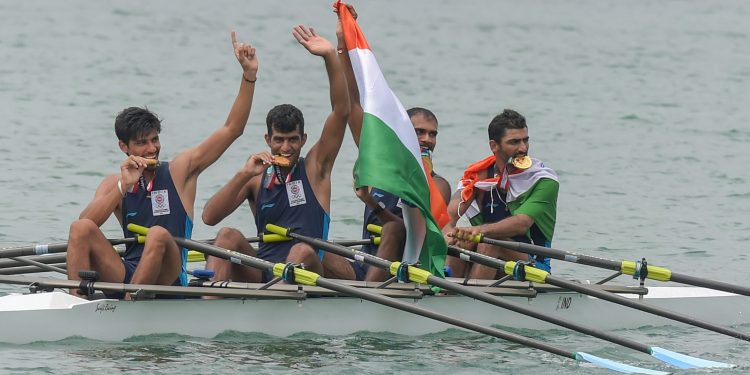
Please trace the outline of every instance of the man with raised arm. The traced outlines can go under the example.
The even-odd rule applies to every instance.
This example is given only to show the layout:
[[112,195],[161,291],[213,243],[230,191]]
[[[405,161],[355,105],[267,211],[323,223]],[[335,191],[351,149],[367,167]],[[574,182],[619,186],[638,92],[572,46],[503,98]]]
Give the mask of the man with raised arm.
[[[243,69],[239,91],[224,125],[195,147],[178,153],[171,162],[159,162],[161,122],[155,114],[144,108],[130,107],[119,113],[114,123],[120,149],[128,156],[120,165],[120,173],[107,176],[97,188],[94,198],[70,227],[68,247],[67,266],[69,279],[79,279],[79,270],[97,270],[102,281],[140,284],[187,285],[186,264],[187,250],[178,246],[172,237],[191,237],[195,197],[198,176],[221,156],[236,139],[242,135],[250,113],[257,76],[258,64],[254,48],[248,44],[237,42],[234,31],[231,35],[234,54]],[[129,244],[122,259],[114,250],[99,228],[113,213],[123,227],[125,237],[134,237],[127,229],[129,222],[150,228],[144,244]],[[79,294],[78,290],[70,290],[74,294]]]
[[[363,224],[363,237],[367,238],[370,234],[367,228],[370,223],[381,227],[381,245],[366,244],[360,250],[391,261],[401,261],[403,254],[406,236],[406,229],[403,221],[402,206],[403,202],[396,196],[380,189],[363,187],[355,190],[356,195],[365,205]],[[450,200],[450,186],[446,179],[435,173],[432,167],[432,154],[436,145],[438,130],[438,120],[431,110],[415,106],[407,111],[417,136],[422,153],[423,163],[428,163],[431,174],[440,191],[441,197],[446,205]],[[340,21],[337,28],[338,48],[339,54],[345,69],[351,106],[349,124],[355,144],[359,145],[364,113],[360,101],[359,92],[345,42],[343,32]],[[389,275],[388,271],[356,262],[349,265],[354,271],[358,280],[375,281],[384,281]],[[356,20],[358,15],[352,5],[345,4]],[[339,12],[334,3],[334,12]]]
[[[319,139],[308,152],[306,157],[300,157],[307,138],[304,128],[304,119],[300,110],[289,104],[278,105],[270,110],[266,119],[267,131],[265,139],[270,151],[264,151],[251,155],[239,171],[206,203],[202,216],[204,223],[213,226],[235,211],[243,202],[247,201],[254,215],[258,234],[263,234],[267,223],[288,227],[300,234],[318,238],[327,238],[330,219],[331,183],[331,172],[346,131],[346,124],[349,113],[349,102],[344,74],[333,45],[310,28],[300,25],[293,28],[294,38],[313,55],[323,57],[329,81],[332,112],[328,115]],[[261,243],[257,252],[246,240],[244,235],[235,228],[221,228],[214,245],[252,255],[273,262],[289,262],[303,265],[308,270],[333,278],[354,278],[352,271],[339,273],[341,263],[347,263],[346,258],[333,254],[319,252],[306,243],[294,241],[270,243]],[[215,271],[214,280],[226,280],[254,282],[271,280],[271,274],[231,263],[216,257],[209,257],[205,268]]]
[[[529,261],[534,267],[550,271],[550,258],[532,256],[507,249],[483,243],[477,244],[464,239],[481,234],[497,239],[506,239],[550,247],[556,220],[556,210],[559,185],[557,174],[540,160],[528,158],[529,142],[528,129],[525,118],[516,111],[507,109],[492,119],[488,127],[489,144],[492,155],[467,167],[461,180],[460,193],[455,194],[448,207],[450,222],[443,228],[448,244],[469,248],[476,245],[476,252],[501,259]],[[448,256],[446,264],[452,268],[454,276],[481,279],[492,279],[496,277],[497,269],[476,264],[470,266],[464,261]],[[458,217],[466,214],[471,223],[471,227],[455,227]]]

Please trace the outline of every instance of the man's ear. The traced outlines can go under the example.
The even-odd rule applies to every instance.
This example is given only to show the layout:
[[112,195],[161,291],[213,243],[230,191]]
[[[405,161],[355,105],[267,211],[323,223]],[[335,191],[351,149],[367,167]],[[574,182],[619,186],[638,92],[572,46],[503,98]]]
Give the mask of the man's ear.
[[301,138],[301,146],[305,146],[304,145],[306,142],[307,138],[307,134],[305,133],[304,132]]
[[129,156],[129,149],[128,147],[123,141],[119,140],[118,141],[118,145],[122,152]]
[[498,150],[499,152],[500,145],[494,140],[490,140],[489,142],[489,146],[493,154],[497,154]]
[[270,135],[266,133],[264,136],[264,138],[269,148],[271,147],[271,139]]

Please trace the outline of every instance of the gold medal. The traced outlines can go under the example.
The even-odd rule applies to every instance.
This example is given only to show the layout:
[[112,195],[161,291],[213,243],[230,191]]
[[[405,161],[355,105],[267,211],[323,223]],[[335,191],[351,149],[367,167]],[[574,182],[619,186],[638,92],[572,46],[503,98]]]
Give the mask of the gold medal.
[[282,167],[286,168],[291,167],[291,161],[285,157],[278,155],[274,155],[273,158],[272,164]]
[[523,170],[528,169],[532,164],[532,159],[527,156],[519,156],[521,157],[516,157],[512,159],[512,165],[517,168]]

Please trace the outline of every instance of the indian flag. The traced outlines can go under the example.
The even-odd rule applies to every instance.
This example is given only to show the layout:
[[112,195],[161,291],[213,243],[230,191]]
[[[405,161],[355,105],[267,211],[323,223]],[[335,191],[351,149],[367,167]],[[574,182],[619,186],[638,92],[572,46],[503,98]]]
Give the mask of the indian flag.
[[[405,203],[402,211],[407,231],[406,247],[402,261],[414,264],[418,259],[422,268],[442,278],[447,247],[442,234],[431,212],[429,174],[423,164],[419,144],[412,124],[402,104],[389,87],[363,33],[345,5],[339,2],[338,7],[347,47],[360,95],[360,99],[364,114],[359,146],[359,156],[354,168],[355,187],[373,186],[400,197]],[[437,193],[432,199],[443,199]]]

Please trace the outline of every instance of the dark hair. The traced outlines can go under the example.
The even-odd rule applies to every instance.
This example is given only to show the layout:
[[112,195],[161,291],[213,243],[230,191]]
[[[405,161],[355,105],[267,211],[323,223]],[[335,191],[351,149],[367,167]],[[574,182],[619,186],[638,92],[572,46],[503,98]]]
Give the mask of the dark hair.
[[292,132],[299,129],[300,133],[304,135],[304,120],[301,110],[290,104],[282,104],[274,107],[267,113],[266,121],[268,134],[271,135],[273,130],[284,133]]
[[161,121],[157,116],[146,108],[130,107],[121,111],[117,116],[115,120],[115,131],[119,140],[126,144],[133,138],[155,130],[159,133],[161,132]]
[[489,139],[499,142],[504,135],[507,129],[522,129],[527,128],[525,117],[514,110],[506,109],[501,113],[494,117],[489,124],[488,131]]
[[415,117],[415,116],[419,115],[423,116],[426,120],[431,121],[436,123],[434,124],[438,124],[438,121],[434,113],[428,109],[420,107],[414,107],[407,110],[407,115],[408,113],[409,118]]

